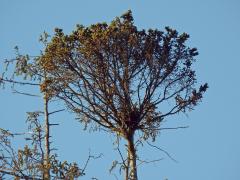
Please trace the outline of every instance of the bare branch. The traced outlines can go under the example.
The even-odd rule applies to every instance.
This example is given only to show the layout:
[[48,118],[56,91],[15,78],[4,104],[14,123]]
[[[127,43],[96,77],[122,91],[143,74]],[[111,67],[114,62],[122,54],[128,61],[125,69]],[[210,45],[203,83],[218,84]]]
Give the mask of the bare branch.
[[91,159],[96,159],[101,158],[103,154],[98,154],[100,155],[96,156],[91,155],[91,153],[89,149],[89,154],[84,166],[82,170],[82,174],[84,174],[84,172],[85,172],[88,165]]
[[163,152],[172,160],[177,163],[178,161],[175,160],[168,152],[161,148],[152,144],[147,141],[146,142],[147,144],[152,147],[158,149],[158,150]]
[[143,164],[146,164],[158,162],[164,159],[162,158],[158,159],[152,160],[144,160],[136,159],[141,162],[136,166],[139,166]]
[[14,89],[13,92],[14,93],[28,96],[37,97],[42,97],[39,95],[37,95],[24,92],[21,92]]
[[48,115],[50,115],[60,112],[64,111],[66,109],[62,109],[58,110],[48,113]]
[[160,128],[157,130],[171,130],[184,129],[189,128],[189,126],[178,126],[180,127],[167,128]]
[[15,84],[24,85],[38,86],[41,84],[38,83],[24,82],[12,80],[10,79],[4,79],[0,77],[0,81],[11,83]]

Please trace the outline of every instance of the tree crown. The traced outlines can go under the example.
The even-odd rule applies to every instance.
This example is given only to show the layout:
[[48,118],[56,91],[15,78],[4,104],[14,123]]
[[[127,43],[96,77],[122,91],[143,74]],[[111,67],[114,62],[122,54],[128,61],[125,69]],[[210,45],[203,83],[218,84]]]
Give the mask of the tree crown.
[[[203,94],[207,88],[207,84],[201,85],[197,90],[195,87],[196,81],[195,72],[192,68],[192,64],[195,60],[195,56],[198,55],[197,49],[188,47],[186,44],[189,35],[185,33],[179,35],[176,30],[166,27],[164,32],[156,29],[142,30],[138,30],[135,24],[130,10],[119,18],[118,17],[109,24],[105,23],[99,23],[86,27],[80,25],[69,35],[65,35],[61,29],[56,28],[55,33],[38,62],[41,67],[47,71],[48,78],[42,85],[42,91],[47,91],[54,96],[56,95],[65,101],[70,109],[81,116],[81,121],[88,123],[93,120],[99,125],[112,131],[117,132],[125,137],[139,129],[145,138],[152,137],[154,138],[159,129],[161,121],[167,116],[193,109],[201,99]],[[172,103],[172,107],[164,112],[160,109],[160,105],[166,102]]]

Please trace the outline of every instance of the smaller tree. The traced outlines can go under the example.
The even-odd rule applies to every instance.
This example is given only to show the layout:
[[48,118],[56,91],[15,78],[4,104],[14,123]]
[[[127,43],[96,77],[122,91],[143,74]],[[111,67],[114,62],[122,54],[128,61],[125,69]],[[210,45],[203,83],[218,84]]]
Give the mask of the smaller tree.
[[[199,88],[195,88],[196,78],[192,65],[198,52],[196,48],[190,48],[185,44],[190,35],[184,33],[179,35],[177,31],[166,26],[165,32],[151,29],[147,30],[138,30],[134,24],[131,10],[112,21],[110,25],[103,23],[94,24],[89,27],[78,25],[76,30],[69,35],[65,35],[61,29],[56,29],[55,34],[51,40],[47,45],[42,55],[34,64],[45,70],[48,78],[42,83],[43,90],[63,100],[71,111],[75,112],[81,121],[87,125],[89,124],[113,133],[118,137],[125,139],[127,143],[127,158],[123,162],[126,180],[130,179],[137,180],[137,165],[136,142],[144,141],[150,138],[154,141],[160,131],[164,119],[170,116],[180,113],[186,113],[194,108],[202,98],[203,93],[207,90],[208,84],[203,84]],[[139,139],[135,141],[135,135],[137,131],[141,134]]]
[[[16,59],[6,60],[6,70],[0,78],[0,84],[3,88],[7,84],[11,84],[12,92],[24,95],[38,97],[42,96],[43,102],[43,111],[28,112],[27,125],[28,123],[28,131],[24,133],[13,133],[8,130],[0,129],[0,176],[2,180],[6,176],[14,177],[16,179],[27,179],[31,180],[52,179],[74,179],[84,175],[88,163],[91,158],[97,158],[89,154],[90,155],[83,169],[80,169],[76,163],[70,163],[66,161],[59,162],[57,154],[52,152],[53,148],[50,141],[50,130],[51,126],[58,125],[50,122],[50,116],[56,113],[63,111],[64,109],[57,110],[49,113],[49,106],[54,97],[52,96],[46,91],[40,95],[35,95],[28,92],[22,92],[16,89],[20,86],[33,86],[39,89],[43,90],[45,86],[41,86],[42,81],[46,81],[47,77],[44,69],[40,69],[39,66],[34,65],[32,62],[36,62],[39,57],[31,57],[27,55],[21,55],[16,47],[16,51],[17,55]],[[25,136],[26,144],[23,149],[16,150],[12,142],[15,136],[19,136],[20,135]],[[41,41],[45,44],[48,36],[45,32],[41,37]]]
[[[13,177],[16,179],[40,180],[45,179],[73,179],[84,175],[83,170],[78,167],[76,163],[69,163],[66,161],[63,162],[59,161],[56,154],[49,155],[48,164],[46,164],[45,159],[46,157],[44,147],[45,135],[44,128],[41,124],[39,118],[44,112],[29,112],[27,121],[28,125],[28,132],[22,133],[12,133],[8,130],[0,129],[0,176],[3,180],[5,176],[9,177]],[[23,149],[19,149],[16,151],[12,143],[14,136],[24,135],[27,142]],[[49,172],[49,177],[46,177],[46,172]]]

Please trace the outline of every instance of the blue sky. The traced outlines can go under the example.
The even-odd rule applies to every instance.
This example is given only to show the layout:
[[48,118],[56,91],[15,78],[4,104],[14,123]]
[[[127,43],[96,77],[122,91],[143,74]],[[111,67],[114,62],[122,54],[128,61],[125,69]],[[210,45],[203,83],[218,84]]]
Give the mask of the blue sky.
[[[38,55],[42,47],[38,42],[39,35],[45,30],[51,34],[55,27],[63,28],[64,32],[69,33],[74,29],[76,24],[88,25],[104,21],[109,22],[115,17],[120,15],[130,9],[132,10],[136,25],[140,28],[155,28],[162,29],[167,25],[181,32],[188,32],[191,37],[188,45],[197,47],[200,53],[195,64],[199,84],[207,81],[210,87],[202,102],[194,111],[190,112],[188,117],[180,116],[168,119],[167,126],[173,126],[190,125],[188,129],[162,132],[155,143],[168,151],[179,163],[175,163],[164,154],[153,150],[149,146],[140,147],[139,152],[144,159],[165,158],[157,163],[139,166],[139,180],[147,179],[170,180],[240,180],[240,143],[239,139],[240,133],[239,129],[240,125],[239,111],[240,93],[240,57],[239,35],[240,31],[240,2],[236,0],[204,0],[200,1],[188,0],[151,0],[147,1],[127,0],[121,0],[112,1],[108,0],[96,1],[90,0],[86,1],[76,0],[43,0],[39,1],[25,0],[0,0],[0,60],[14,57],[14,46],[18,45],[23,53]],[[87,175],[81,179],[89,179],[94,176],[102,180],[115,179],[107,172],[111,165],[111,161],[119,158],[118,153],[112,150],[113,137],[103,132],[90,133],[83,131],[81,125],[75,121],[73,115],[66,113],[54,117],[54,122],[60,122],[60,126],[54,127],[53,132],[55,146],[59,149],[58,153],[61,159],[76,161],[82,166],[87,158],[89,148],[93,154],[103,153],[103,158],[91,161],[87,170]],[[0,90],[0,127],[20,132],[24,131],[25,125],[26,111],[33,111],[41,108],[43,103],[39,100],[12,94],[5,90]],[[56,109],[59,105],[54,105],[51,109]],[[21,146],[21,140],[17,142]]]

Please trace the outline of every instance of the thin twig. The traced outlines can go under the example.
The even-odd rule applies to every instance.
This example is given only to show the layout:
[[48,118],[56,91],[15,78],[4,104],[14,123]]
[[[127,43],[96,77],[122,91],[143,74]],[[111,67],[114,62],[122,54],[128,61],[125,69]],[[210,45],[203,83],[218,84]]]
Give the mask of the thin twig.
[[173,158],[167,151],[159,147],[152,144],[147,141],[146,141],[148,145],[159,150],[163,152],[172,160],[177,163],[179,162]]
[[189,128],[189,126],[178,126],[180,127],[167,128],[160,128],[157,130],[173,130],[182,129]]
[[97,159],[103,156],[102,155],[102,154],[97,155],[99,156],[92,156],[90,150],[89,151],[88,159],[87,159],[83,169],[82,168],[82,173],[84,173],[89,163],[90,159]]
[[12,83],[22,85],[27,85],[38,86],[41,84],[37,83],[23,82],[7,79],[4,79],[1,77],[0,76],[0,81]]
[[148,161],[146,160],[141,160],[139,159],[137,160],[141,162],[136,166],[139,166],[144,163],[148,163],[146,164],[151,163],[158,162],[164,159],[162,158],[158,159]]
[[13,90],[13,93],[24,95],[29,96],[36,97],[40,97],[42,96],[28,93],[22,92],[15,90]]

